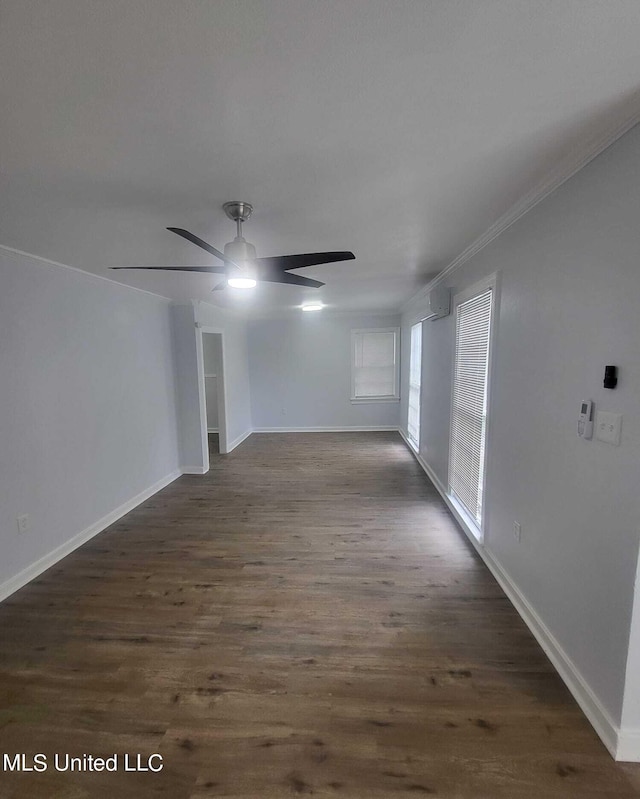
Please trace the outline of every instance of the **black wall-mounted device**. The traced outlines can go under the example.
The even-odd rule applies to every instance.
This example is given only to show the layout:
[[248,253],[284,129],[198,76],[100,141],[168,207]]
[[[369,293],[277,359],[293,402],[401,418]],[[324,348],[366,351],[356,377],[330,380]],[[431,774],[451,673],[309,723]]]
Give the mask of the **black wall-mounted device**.
[[607,365],[605,368],[605,372],[603,386],[608,389],[614,389],[617,385],[618,380],[617,375],[617,367],[614,365]]

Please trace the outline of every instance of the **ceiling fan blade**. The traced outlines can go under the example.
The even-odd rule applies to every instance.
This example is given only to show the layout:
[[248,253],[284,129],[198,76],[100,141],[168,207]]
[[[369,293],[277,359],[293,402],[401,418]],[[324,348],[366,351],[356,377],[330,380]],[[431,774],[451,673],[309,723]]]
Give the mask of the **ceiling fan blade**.
[[326,284],[319,281],[304,277],[287,273],[288,272],[282,272],[279,274],[260,274],[258,280],[262,282],[269,282],[305,286],[318,288]]
[[185,271],[199,273],[212,273],[225,274],[225,266],[117,266],[108,268],[113,269],[129,269],[152,270],[177,271]]
[[349,251],[335,251],[333,252],[310,253],[257,258],[256,263],[272,269],[277,269],[281,271],[321,264],[355,259],[355,255]]
[[188,231],[180,228],[168,227],[167,230],[173,232],[213,255],[223,261],[224,263],[229,264],[236,268],[241,269],[235,262],[228,258],[221,252],[214,247]]

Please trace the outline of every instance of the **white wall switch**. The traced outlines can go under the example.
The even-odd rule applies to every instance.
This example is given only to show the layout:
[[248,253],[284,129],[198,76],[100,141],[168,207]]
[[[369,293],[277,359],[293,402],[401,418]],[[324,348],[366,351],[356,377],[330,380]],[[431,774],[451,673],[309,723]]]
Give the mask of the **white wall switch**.
[[17,517],[17,521],[18,531],[21,534],[27,533],[29,530],[29,518],[28,514],[22,514]]
[[616,446],[620,444],[620,440],[622,415],[620,414],[603,411],[598,411],[596,415],[596,439]]

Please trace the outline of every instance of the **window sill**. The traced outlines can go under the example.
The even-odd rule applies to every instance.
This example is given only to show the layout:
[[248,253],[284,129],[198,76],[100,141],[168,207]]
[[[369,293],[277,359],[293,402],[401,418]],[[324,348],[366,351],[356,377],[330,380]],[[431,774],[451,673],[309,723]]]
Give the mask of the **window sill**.
[[401,398],[397,397],[393,397],[386,396],[382,397],[359,397],[357,398],[351,397],[349,401],[353,404],[383,403],[399,402]]
[[449,500],[455,511],[459,521],[467,530],[479,543],[483,543],[483,532],[476,522],[452,491],[449,491],[447,495]]

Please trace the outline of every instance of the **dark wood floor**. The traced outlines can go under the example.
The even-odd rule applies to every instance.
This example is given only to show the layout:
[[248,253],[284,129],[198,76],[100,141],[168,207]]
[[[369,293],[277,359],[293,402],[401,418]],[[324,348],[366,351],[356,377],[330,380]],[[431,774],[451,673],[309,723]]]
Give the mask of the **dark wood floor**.
[[616,766],[506,598],[450,518],[438,496],[396,434],[253,435],[228,457],[214,456],[208,476],[184,476],[0,606],[0,744],[3,752],[92,755],[161,753],[165,765],[162,773],[0,773],[1,799],[58,799],[167,797],[197,799],[214,796],[259,799],[305,796],[357,799],[432,796],[454,799],[579,799],[640,797],[637,768]]

